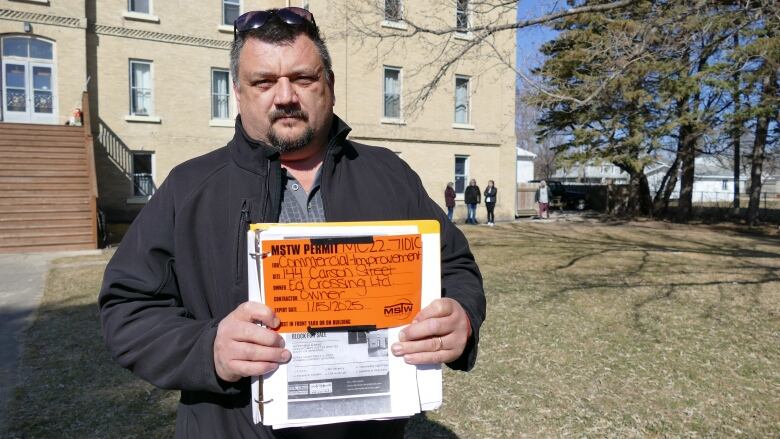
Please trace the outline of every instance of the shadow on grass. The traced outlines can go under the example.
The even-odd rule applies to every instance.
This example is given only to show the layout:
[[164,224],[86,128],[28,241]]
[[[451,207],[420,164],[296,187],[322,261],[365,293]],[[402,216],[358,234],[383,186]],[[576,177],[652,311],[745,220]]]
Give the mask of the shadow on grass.
[[163,391],[143,382],[114,363],[103,345],[96,306],[85,305],[73,306],[59,303],[44,305],[39,309],[36,320],[25,333],[23,352],[19,367],[19,384],[12,390],[8,408],[5,438],[69,437],[98,438],[119,437],[168,438],[173,436],[177,392]]
[[[20,372],[20,384],[12,390],[7,423],[8,431],[0,436],[14,439],[48,437],[106,438],[112,437],[167,438],[173,437],[175,425],[175,411],[179,393],[157,389],[120,367],[112,360],[103,344],[96,305],[69,306],[64,303],[49,304],[40,307],[36,320],[26,333]],[[406,431],[406,438],[435,439],[459,439],[456,435],[446,427],[420,414],[411,419]]]
[[405,435],[405,439],[459,439],[459,437],[447,427],[435,421],[428,418],[425,413],[420,413],[411,418],[409,423],[406,428]]

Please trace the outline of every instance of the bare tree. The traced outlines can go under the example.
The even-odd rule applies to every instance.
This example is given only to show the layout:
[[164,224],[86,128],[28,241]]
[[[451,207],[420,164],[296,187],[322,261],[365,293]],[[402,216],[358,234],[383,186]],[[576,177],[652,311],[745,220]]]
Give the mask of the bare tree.
[[[398,11],[397,2],[388,2],[384,0],[348,0],[338,5],[346,21],[343,29],[337,32],[335,36],[347,38],[361,46],[368,46],[376,49],[376,60],[380,59],[389,52],[400,49],[409,41],[431,54],[427,63],[410,69],[408,76],[422,78],[415,89],[410,90],[410,98],[405,103],[404,108],[410,115],[420,110],[460,60],[480,60],[486,71],[500,67],[511,69],[535,87],[540,86],[514,65],[514,53],[509,52],[496,42],[501,38],[513,38],[516,30],[544,24],[576,15],[601,12],[621,8],[636,2],[638,0],[618,0],[580,6],[562,7],[556,2],[548,12],[532,18],[517,20],[516,15],[517,0],[440,0],[425,3],[425,9],[416,9],[414,14]],[[593,95],[584,99],[559,94],[559,99],[570,100],[582,106],[600,95],[597,89]],[[464,8],[467,13],[463,18],[453,12]],[[389,20],[399,24],[396,26],[379,26]],[[446,15],[441,11],[453,11]]]
[[555,148],[558,143],[557,137],[553,136],[547,137],[541,140],[537,138],[537,133],[540,129],[537,123],[540,113],[538,108],[526,102],[522,95],[518,94],[516,101],[516,116],[515,129],[517,142],[517,146],[535,154],[534,163],[534,179],[550,179],[556,170],[556,153]]

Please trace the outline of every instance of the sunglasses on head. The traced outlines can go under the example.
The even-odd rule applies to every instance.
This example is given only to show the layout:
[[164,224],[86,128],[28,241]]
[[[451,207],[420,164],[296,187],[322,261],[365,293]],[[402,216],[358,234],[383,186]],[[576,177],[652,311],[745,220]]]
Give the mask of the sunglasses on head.
[[267,23],[269,19],[275,15],[285,23],[289,25],[301,25],[307,22],[317,26],[312,13],[305,9],[297,7],[286,7],[286,8],[256,11],[251,11],[243,14],[234,21],[234,39],[237,39],[238,35],[251,30],[261,28]]

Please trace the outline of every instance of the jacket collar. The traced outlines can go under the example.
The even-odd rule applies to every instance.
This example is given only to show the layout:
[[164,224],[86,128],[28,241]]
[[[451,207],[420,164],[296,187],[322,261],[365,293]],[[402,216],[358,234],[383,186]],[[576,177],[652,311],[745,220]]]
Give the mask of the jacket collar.
[[[260,175],[266,175],[270,162],[278,162],[279,154],[277,150],[265,143],[251,138],[246,132],[243,127],[240,114],[235,119],[235,131],[233,139],[228,145],[230,155],[235,164],[241,168]],[[345,140],[351,129],[343,120],[334,114],[328,138],[328,154],[338,157],[348,152],[351,147]]]

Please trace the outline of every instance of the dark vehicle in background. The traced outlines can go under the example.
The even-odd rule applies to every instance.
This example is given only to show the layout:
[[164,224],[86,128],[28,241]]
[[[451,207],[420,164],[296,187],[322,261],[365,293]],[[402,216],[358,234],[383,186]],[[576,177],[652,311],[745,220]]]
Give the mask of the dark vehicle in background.
[[[555,180],[546,180],[547,185],[553,197],[550,204],[551,208],[567,209],[584,210],[587,204],[586,199],[587,194],[584,187],[577,185],[567,185]],[[531,180],[529,183],[539,184],[542,180]]]

